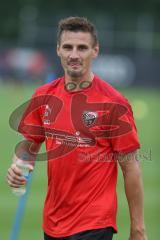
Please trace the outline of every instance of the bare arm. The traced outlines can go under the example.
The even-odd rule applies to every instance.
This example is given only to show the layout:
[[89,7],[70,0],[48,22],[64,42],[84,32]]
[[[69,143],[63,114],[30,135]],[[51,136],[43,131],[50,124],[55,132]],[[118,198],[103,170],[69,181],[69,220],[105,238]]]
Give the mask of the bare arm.
[[134,153],[124,154],[126,155],[120,155],[118,159],[123,174],[124,180],[125,193],[127,198],[129,208],[130,216],[130,240],[147,240],[147,237],[145,232],[144,215],[143,194],[143,186],[140,165],[137,159],[136,158],[136,152],[132,152]]
[[32,143],[28,141],[24,140],[26,141],[22,141],[17,147],[14,155],[13,156],[12,163],[7,173],[7,182],[10,187],[19,187],[26,184],[26,179],[22,176],[22,172],[21,171],[16,165],[17,160],[24,160],[24,156],[26,158],[27,156],[27,159],[25,159],[29,164],[30,162],[30,171],[32,171],[34,167],[36,156],[39,150],[41,145],[40,144]]

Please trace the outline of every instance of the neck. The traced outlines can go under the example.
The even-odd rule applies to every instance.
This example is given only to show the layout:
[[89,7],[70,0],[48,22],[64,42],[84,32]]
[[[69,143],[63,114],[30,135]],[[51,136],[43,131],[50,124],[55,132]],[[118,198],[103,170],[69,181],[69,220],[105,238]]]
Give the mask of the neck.
[[[72,77],[66,74],[65,75],[65,82],[66,86],[69,86],[69,83],[71,87],[73,86],[73,91],[77,91],[82,89],[78,86],[80,86],[80,83],[84,82],[86,83],[86,87],[88,87],[91,83],[93,81],[94,75],[91,71],[90,73],[85,75],[81,77]],[[68,89],[71,91],[72,91],[72,89]],[[73,85],[72,84],[73,82]]]

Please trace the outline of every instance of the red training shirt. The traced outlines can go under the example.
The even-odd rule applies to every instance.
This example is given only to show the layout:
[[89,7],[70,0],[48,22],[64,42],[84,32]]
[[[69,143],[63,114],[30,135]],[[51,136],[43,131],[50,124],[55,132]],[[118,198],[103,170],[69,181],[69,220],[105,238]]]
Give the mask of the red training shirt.
[[116,159],[117,153],[128,153],[134,151],[140,147],[135,126],[131,108],[127,100],[116,90],[97,76],[95,76],[90,87],[77,92],[71,92],[66,90],[64,86],[64,77],[57,79],[50,83],[38,88],[33,96],[27,112],[23,117],[19,129],[24,136],[29,140],[39,143],[45,141],[48,160],[48,187],[43,214],[43,229],[49,235],[55,237],[65,237],[86,230],[103,228],[111,225],[117,232],[116,220],[117,204],[116,188],[117,176],[117,163]]

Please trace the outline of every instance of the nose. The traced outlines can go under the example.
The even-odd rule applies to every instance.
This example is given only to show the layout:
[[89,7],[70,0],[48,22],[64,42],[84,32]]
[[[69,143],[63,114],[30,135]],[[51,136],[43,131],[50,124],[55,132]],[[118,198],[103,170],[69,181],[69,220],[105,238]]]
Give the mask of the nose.
[[70,54],[70,58],[72,59],[76,59],[79,58],[79,57],[78,53],[77,48],[73,48]]

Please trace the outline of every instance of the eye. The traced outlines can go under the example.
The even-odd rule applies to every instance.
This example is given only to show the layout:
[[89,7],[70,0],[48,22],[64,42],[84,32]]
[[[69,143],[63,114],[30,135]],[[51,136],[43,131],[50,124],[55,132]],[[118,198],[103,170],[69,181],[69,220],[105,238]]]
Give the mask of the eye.
[[84,50],[87,50],[88,48],[88,46],[84,45],[80,45],[79,44],[78,49],[82,51]]
[[64,44],[62,48],[66,50],[71,50],[72,48],[72,46],[68,44],[65,45]]

